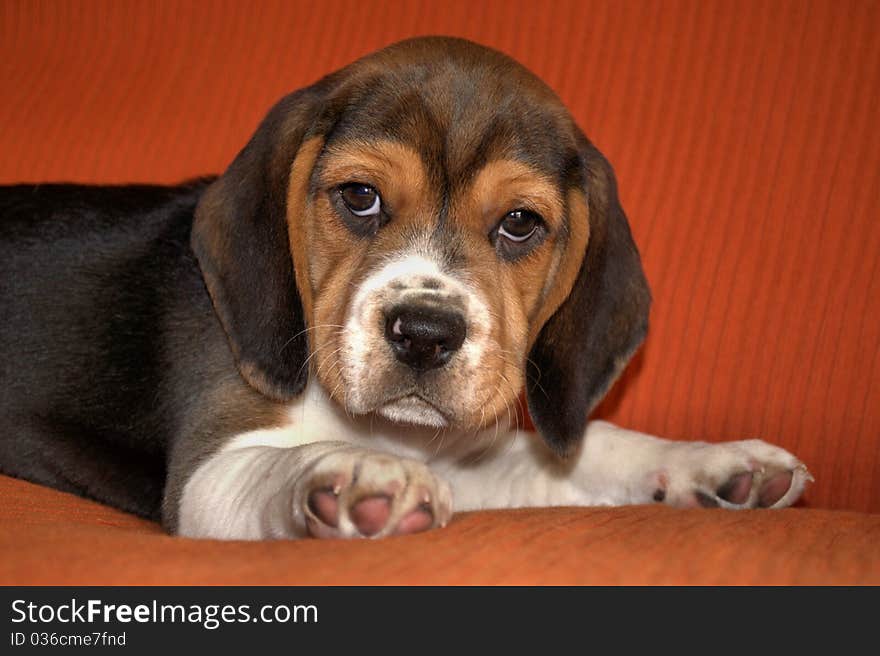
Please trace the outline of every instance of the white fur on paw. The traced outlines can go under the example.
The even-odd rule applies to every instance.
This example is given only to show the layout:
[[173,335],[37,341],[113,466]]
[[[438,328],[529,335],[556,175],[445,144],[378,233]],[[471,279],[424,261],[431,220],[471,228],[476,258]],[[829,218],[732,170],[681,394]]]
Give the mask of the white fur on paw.
[[757,439],[714,444],[698,442],[679,442],[671,445],[665,459],[666,467],[652,475],[655,488],[653,499],[678,507],[719,507],[735,509],[746,508],[778,508],[790,506],[801,496],[807,484],[813,480],[805,465],[787,451]]
[[359,449],[330,452],[319,460],[299,487],[297,501],[305,516],[308,533],[314,537],[332,538],[383,537],[389,535],[413,533],[446,525],[452,514],[452,494],[448,484],[436,476],[423,464],[416,461]]

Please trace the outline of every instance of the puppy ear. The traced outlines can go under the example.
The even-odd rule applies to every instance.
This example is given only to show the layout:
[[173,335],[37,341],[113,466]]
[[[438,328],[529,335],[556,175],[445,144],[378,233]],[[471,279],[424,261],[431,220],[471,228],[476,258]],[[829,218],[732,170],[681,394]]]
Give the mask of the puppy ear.
[[[579,443],[585,431],[588,416],[619,375],[644,338],[647,328],[650,294],[638,253],[617,194],[616,182],[610,164],[584,137],[581,152],[581,158],[588,212],[580,212],[589,215],[589,237],[579,271],[568,296],[541,329],[529,355],[527,367],[527,402],[533,422],[549,446],[562,457],[569,454]],[[571,221],[588,219],[570,211]]]
[[240,373],[249,384],[268,397],[281,401],[289,399],[302,391],[306,383],[308,343],[302,301],[297,286],[286,221],[288,186],[293,162],[304,138],[312,128],[321,95],[315,86],[287,96],[273,107],[252,138],[224,173],[206,191],[196,209],[191,241],[216,313],[225,332]]

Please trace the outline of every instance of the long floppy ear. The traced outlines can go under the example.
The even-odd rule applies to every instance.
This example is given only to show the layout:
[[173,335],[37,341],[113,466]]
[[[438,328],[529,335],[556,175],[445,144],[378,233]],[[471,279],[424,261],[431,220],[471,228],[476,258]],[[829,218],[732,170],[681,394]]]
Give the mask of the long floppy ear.
[[292,163],[301,144],[314,122],[322,94],[316,85],[289,95],[274,106],[249,142],[224,173],[207,189],[196,210],[191,242],[216,312],[225,332],[240,373],[249,384],[268,397],[281,401],[289,399],[303,390],[308,374],[304,365],[309,350],[301,298],[297,288],[286,222],[287,192]]
[[533,422],[549,446],[562,457],[569,454],[579,443],[585,431],[588,416],[619,375],[644,338],[647,330],[650,293],[624,212],[619,202],[613,170],[603,156],[584,137],[581,149],[589,216],[589,238],[579,272],[569,295],[542,328],[531,350],[527,367],[527,402]]

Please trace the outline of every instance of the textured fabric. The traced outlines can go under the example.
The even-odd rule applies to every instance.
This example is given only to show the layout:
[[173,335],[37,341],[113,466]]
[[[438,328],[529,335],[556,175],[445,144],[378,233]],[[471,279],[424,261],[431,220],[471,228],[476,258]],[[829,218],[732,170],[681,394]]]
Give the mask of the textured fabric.
[[625,426],[672,437],[713,440],[761,436],[799,454],[817,478],[802,510],[771,513],[674,512],[659,508],[531,511],[466,515],[442,533],[354,545],[283,544],[229,545],[170,540],[154,526],[47,491],[4,480],[0,492],[0,572],[4,581],[83,582],[330,582],[750,582],[877,580],[877,517],[828,510],[880,512],[880,135],[876,127],[880,95],[880,3],[869,1],[705,2],[701,0],[516,2],[511,0],[415,2],[113,2],[5,0],[0,9],[0,181],[171,182],[225,168],[278,97],[401,37],[444,33],[471,38],[514,55],[554,87],[587,133],[612,162],[655,297],[649,340],[598,413]]
[[458,515],[447,528],[417,535],[373,541],[332,541],[224,542],[169,538],[155,525],[78,498],[0,476],[0,584],[224,584],[313,585],[336,584],[608,584],[880,584],[880,515],[812,509],[769,511],[675,510],[660,506],[641,506],[612,509],[556,508],[469,513]]

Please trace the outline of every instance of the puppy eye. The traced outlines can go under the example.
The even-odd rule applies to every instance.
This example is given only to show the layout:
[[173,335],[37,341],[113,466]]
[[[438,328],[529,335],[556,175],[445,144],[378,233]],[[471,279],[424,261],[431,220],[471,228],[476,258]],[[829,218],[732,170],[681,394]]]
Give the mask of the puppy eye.
[[381,199],[376,189],[368,185],[359,183],[349,183],[342,186],[339,191],[341,197],[348,210],[352,212],[355,216],[364,217],[369,217],[378,215],[381,210]]
[[518,209],[510,212],[503,218],[498,227],[498,234],[513,242],[521,243],[530,239],[537,231],[541,221],[540,217],[534,213],[527,210]]

